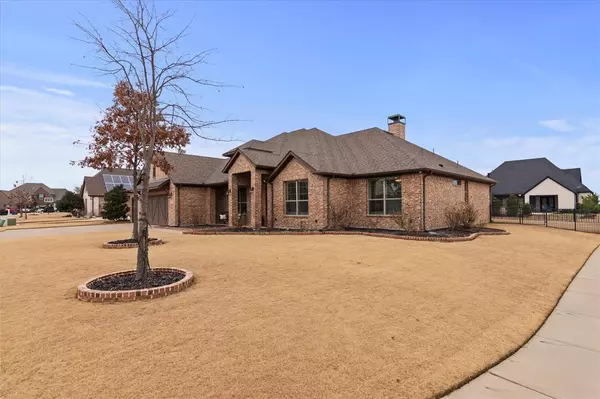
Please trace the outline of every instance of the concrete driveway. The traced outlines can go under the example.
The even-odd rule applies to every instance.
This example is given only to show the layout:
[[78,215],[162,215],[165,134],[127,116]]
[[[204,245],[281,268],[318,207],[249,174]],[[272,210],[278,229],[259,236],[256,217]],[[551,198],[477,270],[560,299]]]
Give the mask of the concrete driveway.
[[69,234],[78,234],[94,232],[99,232],[126,231],[132,228],[131,224],[116,224],[114,225],[102,225],[82,226],[62,227],[58,227],[34,229],[8,230],[0,233],[0,240],[4,239],[38,237],[53,236]]

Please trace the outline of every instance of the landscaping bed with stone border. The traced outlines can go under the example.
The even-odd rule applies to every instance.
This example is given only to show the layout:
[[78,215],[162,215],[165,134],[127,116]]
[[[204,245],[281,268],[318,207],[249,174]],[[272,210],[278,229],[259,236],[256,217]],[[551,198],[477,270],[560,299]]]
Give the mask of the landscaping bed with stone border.
[[123,271],[95,277],[78,286],[77,294],[77,298],[83,301],[96,302],[118,302],[133,301],[141,299],[149,299],[167,296],[181,291],[191,285],[194,277],[192,272],[188,270],[172,268],[154,268],[149,271],[148,277],[143,284],[134,280],[135,270]]
[[[109,241],[103,244],[103,248],[111,249],[120,248],[137,248],[138,244],[136,239],[124,239],[118,240]],[[148,246],[157,245],[161,245],[165,243],[161,238],[148,238]]]
[[245,228],[208,228],[206,229],[196,229],[185,231],[182,234],[199,235],[302,235],[358,235],[419,241],[452,242],[470,241],[481,235],[507,235],[511,233],[501,229],[491,228],[477,228],[465,230],[453,230],[443,229],[427,232],[409,232],[401,230],[384,230],[362,229],[357,228],[353,229],[339,230],[291,230],[269,229],[252,230]]

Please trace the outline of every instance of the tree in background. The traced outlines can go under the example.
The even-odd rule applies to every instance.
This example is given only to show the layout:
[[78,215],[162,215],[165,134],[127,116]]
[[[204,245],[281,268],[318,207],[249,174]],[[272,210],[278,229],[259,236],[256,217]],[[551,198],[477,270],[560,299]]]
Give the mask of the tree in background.
[[34,191],[31,187],[26,184],[28,179],[23,174],[21,181],[16,181],[14,185],[12,190],[8,194],[9,199],[11,207],[15,207],[19,209],[20,217],[27,219],[27,212],[23,211],[34,205],[33,199]]
[[[122,168],[131,169],[133,180],[133,196],[131,217],[133,224],[132,238],[138,240],[139,232],[138,211],[137,207],[139,199],[138,181],[144,168],[144,142],[141,132],[149,130],[149,125],[140,130],[140,124],[145,122],[140,114],[138,104],[143,102],[143,94],[133,89],[128,82],[123,80],[118,82],[114,89],[113,104],[107,108],[102,119],[94,126],[91,142],[88,146],[89,155],[77,164],[83,167],[91,167],[95,169],[109,168],[107,169]],[[154,154],[153,164],[167,173],[170,167],[164,157],[164,149],[170,149],[181,153],[190,141],[190,135],[183,127],[171,125],[165,122],[163,117],[159,115],[156,125],[156,133],[153,150]]]
[[506,205],[507,212],[507,216],[518,216],[519,210],[519,198],[513,194],[512,194],[508,197],[507,202],[507,207]]
[[[222,84],[195,77],[193,73],[195,68],[205,62],[206,58],[212,51],[206,51],[194,54],[181,53],[179,49],[180,40],[186,35],[187,27],[170,37],[164,37],[168,25],[167,21],[173,16],[173,12],[158,13],[153,3],[149,4],[142,0],[127,2],[123,0],[113,0],[123,19],[106,29],[111,38],[105,38],[96,27],[87,20],[86,24],[76,23],[83,33],[84,37],[82,41],[94,47],[99,65],[88,67],[106,75],[113,75],[117,80],[126,82],[124,89],[130,91],[132,100],[131,106],[136,116],[135,120],[140,140],[141,168],[141,189],[139,201],[139,230],[136,275],[136,281],[146,280],[150,266],[148,255],[148,201],[150,169],[156,153],[156,143],[161,125],[185,129],[202,138],[216,140],[205,135],[204,129],[226,121],[203,120],[198,114],[205,109],[192,102],[190,89],[192,85],[223,87]],[[107,152],[122,153],[123,149],[117,141],[110,146],[107,141]]]
[[600,204],[599,197],[597,193],[593,193],[588,195],[583,196],[580,206],[580,209],[586,212],[600,212]]
[[495,216],[500,216],[501,214],[503,204],[502,200],[495,197],[492,197],[492,215]]
[[122,185],[118,185],[105,194],[103,209],[103,218],[110,220],[123,220],[127,218],[127,214],[129,210],[128,203],[128,196],[127,192]]
[[74,209],[81,210],[84,208],[83,198],[78,194],[74,192],[67,190],[65,194],[56,204],[57,210],[61,212],[72,212]]

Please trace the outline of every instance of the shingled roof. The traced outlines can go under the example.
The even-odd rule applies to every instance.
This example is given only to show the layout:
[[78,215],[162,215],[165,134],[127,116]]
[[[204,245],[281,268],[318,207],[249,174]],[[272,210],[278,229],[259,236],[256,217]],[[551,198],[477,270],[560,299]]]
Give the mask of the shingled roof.
[[132,175],[132,170],[128,169],[118,168],[114,168],[112,169],[102,169],[93,176],[88,176],[84,177],[84,181],[81,190],[82,194],[87,188],[87,194],[91,196],[103,196],[106,192],[106,188],[103,175],[119,175],[123,176]]
[[300,158],[319,174],[344,177],[378,175],[423,171],[427,171],[494,184],[494,180],[407,141],[379,128],[372,128],[341,135],[334,136],[316,128],[296,130],[288,133],[283,133],[265,141],[252,140],[222,155],[233,157],[224,168],[224,173],[239,154],[244,154],[258,167],[275,168],[291,153]]
[[174,184],[189,185],[209,185],[226,184],[228,180],[228,176],[222,171],[228,159],[199,156],[187,154],[183,154],[166,152],[165,157],[172,169],[168,173],[169,178]]
[[488,175],[498,182],[492,189],[492,194],[497,195],[524,194],[540,183],[548,177],[575,193],[583,193],[592,192],[581,181],[581,171],[579,168],[571,169],[561,169],[546,158],[536,158],[530,159],[507,161],[503,163]]

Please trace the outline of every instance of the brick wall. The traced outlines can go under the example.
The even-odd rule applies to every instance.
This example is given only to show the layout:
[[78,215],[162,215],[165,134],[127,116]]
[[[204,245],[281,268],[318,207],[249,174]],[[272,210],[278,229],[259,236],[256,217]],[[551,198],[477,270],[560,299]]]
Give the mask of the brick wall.
[[488,223],[490,220],[490,185],[473,181],[469,181],[468,188],[468,194],[469,202],[474,205],[475,209],[478,211],[481,223]]
[[445,213],[448,208],[456,205],[464,203],[465,198],[464,185],[464,181],[459,185],[453,185],[453,178],[433,175],[425,177],[426,214],[426,230],[437,229],[447,227],[445,220]]
[[[398,225],[394,220],[393,216],[387,215],[368,215],[368,183],[370,179],[347,179],[331,178],[330,183],[330,224],[334,224],[335,213],[345,212],[347,208],[350,208],[350,227],[368,228],[399,229]],[[418,174],[406,174],[400,176],[402,187],[402,211],[412,219],[416,228],[420,229],[422,224],[421,218],[422,212],[422,175]]]
[[179,226],[202,225],[211,224],[211,210],[215,210],[211,203],[211,188],[205,187],[179,186],[179,209],[180,215]]
[[[320,229],[327,226],[326,201],[326,178],[322,176],[313,174],[301,163],[293,158],[272,182],[273,194],[273,225],[275,228]],[[309,207],[307,216],[293,216],[285,215],[285,193],[284,185],[285,181],[302,180],[304,179],[308,180]]]
[[[427,176],[426,181],[426,228],[428,230],[448,227],[445,221],[445,213],[448,208],[457,205],[464,204],[466,197],[473,203],[480,214],[480,223],[487,223],[489,220],[489,207],[490,201],[488,184],[471,181],[467,182],[463,179],[460,185],[453,185],[453,178],[438,176]],[[467,197],[464,191],[468,189]]]

